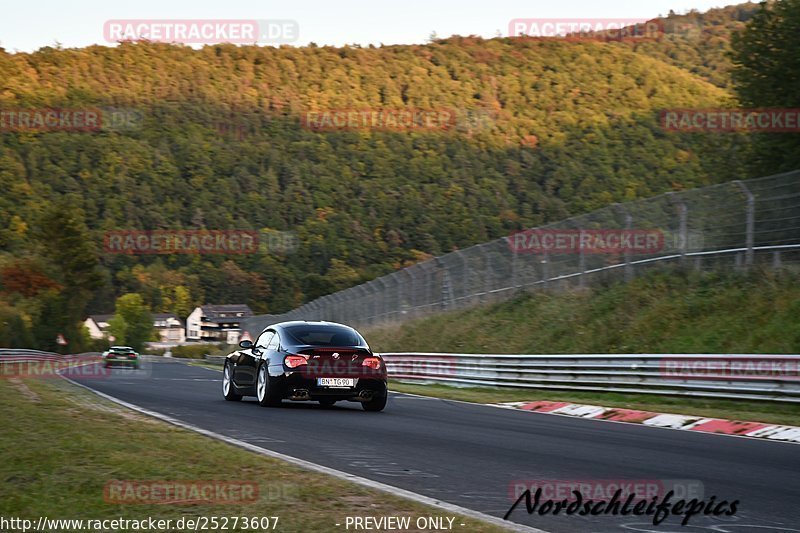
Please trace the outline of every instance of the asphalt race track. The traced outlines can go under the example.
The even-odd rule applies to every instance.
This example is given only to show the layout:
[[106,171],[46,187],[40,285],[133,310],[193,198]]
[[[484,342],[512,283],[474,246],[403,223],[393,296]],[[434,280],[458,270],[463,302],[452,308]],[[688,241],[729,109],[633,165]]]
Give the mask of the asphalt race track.
[[280,408],[262,408],[250,397],[239,403],[222,400],[220,372],[172,360],[147,361],[141,371],[115,369],[110,377],[75,381],[119,399],[202,428],[278,452],[502,518],[513,502],[511,485],[518,480],[692,480],[702,482],[704,499],[739,500],[738,512],[732,517],[694,516],[685,528],[673,517],[655,527],[650,517],[600,515],[596,517],[528,515],[522,502],[510,517],[512,521],[553,532],[655,531],[660,533],[800,531],[800,445],[531,413],[393,393],[383,413],[366,413],[357,404],[345,402],[327,410],[312,402],[286,403]]

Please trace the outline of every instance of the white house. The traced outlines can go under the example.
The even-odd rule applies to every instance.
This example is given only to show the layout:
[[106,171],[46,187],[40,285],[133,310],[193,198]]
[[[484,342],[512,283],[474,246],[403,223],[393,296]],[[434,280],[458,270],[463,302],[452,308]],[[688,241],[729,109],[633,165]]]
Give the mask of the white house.
[[108,336],[108,329],[110,320],[115,316],[111,314],[102,314],[100,315],[91,315],[84,321],[84,325],[88,330],[91,338],[96,339],[102,339]]
[[153,315],[154,327],[158,332],[161,342],[172,342],[183,343],[186,339],[184,322],[174,314],[170,313],[157,313]]
[[[186,339],[184,322],[174,314],[170,313],[158,313],[152,315],[153,319],[153,326],[159,336],[160,342],[183,343]],[[101,339],[109,337],[109,324],[115,315],[112,314],[106,314],[102,315],[91,315],[83,322],[88,331],[92,339]]]
[[195,308],[186,321],[186,340],[221,342],[232,344],[238,343],[241,332],[241,324],[244,319],[253,316],[252,310],[246,304],[227,304],[223,305],[206,305]]

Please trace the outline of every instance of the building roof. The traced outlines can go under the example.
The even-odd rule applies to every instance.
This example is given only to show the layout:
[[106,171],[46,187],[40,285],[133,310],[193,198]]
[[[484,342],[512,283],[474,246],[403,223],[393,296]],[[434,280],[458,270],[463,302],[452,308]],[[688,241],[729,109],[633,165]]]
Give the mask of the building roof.
[[[172,318],[178,321],[181,325],[185,327],[185,321],[173,313],[152,313],[151,315],[154,322],[157,321],[163,321]],[[98,315],[89,315],[88,319],[92,319],[102,330],[106,329],[106,327],[100,327],[100,323],[109,323],[113,319],[114,315],[112,314],[100,314]]]
[[177,319],[180,320],[180,319],[176,314],[172,313],[153,313],[151,314],[154,320],[165,320],[171,318]]
[[171,319],[175,320],[179,323],[181,327],[186,328],[186,321],[173,313],[151,313],[154,322],[159,321],[165,321]]
[[112,314],[98,314],[96,315],[89,315],[89,317],[88,318],[93,320],[94,322],[98,324],[102,322],[108,322],[115,316]]
[[229,318],[229,316],[221,317],[221,315],[231,315],[235,318],[237,313],[242,313],[243,317],[248,317],[254,314],[247,304],[234,304],[212,305],[210,304],[201,306],[202,311],[204,316],[209,319],[220,318]]

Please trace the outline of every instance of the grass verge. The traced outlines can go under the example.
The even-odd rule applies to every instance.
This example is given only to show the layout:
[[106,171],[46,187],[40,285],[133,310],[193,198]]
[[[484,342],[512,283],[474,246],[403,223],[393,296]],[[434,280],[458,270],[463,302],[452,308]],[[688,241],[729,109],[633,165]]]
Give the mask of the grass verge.
[[[176,519],[202,516],[279,517],[278,531],[335,531],[347,516],[410,516],[413,523],[420,516],[453,516],[447,512],[300,468],[252,453],[137,414],[59,380],[29,380],[0,380],[0,420],[3,436],[0,440],[0,515],[36,520],[41,516],[66,519]],[[257,502],[209,505],[183,503],[155,505],[111,504],[104,500],[104,486],[112,480],[230,480],[255,482],[260,489]],[[457,517],[455,524],[465,523],[468,531],[503,531],[497,527],[469,518]]]
[[223,363],[213,363],[209,361],[201,360],[192,360],[186,364],[190,366],[194,366],[206,368],[214,370],[223,371]]

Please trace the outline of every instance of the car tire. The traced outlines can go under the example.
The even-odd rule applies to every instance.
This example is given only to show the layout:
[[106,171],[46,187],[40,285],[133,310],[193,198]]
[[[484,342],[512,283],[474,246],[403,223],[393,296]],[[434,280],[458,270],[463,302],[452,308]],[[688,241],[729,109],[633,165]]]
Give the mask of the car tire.
[[258,402],[261,406],[270,407],[281,406],[281,398],[275,394],[274,387],[270,385],[270,379],[266,362],[258,366],[257,375],[256,394]]
[[237,394],[235,391],[235,386],[233,382],[233,373],[230,366],[226,360],[223,370],[223,381],[222,379],[223,394],[226,401],[239,401],[242,399],[242,395]]
[[324,408],[330,408],[334,406],[337,400],[329,399],[320,399],[322,400],[318,400],[319,404]]
[[362,402],[362,407],[365,411],[372,412],[377,412],[382,411],[385,407],[387,403],[388,394],[384,393],[373,397],[372,399],[366,402]]

